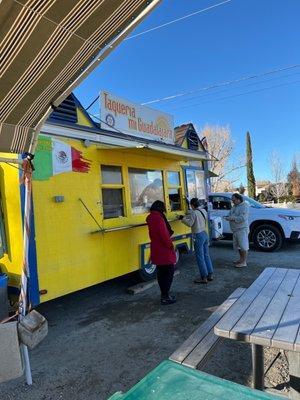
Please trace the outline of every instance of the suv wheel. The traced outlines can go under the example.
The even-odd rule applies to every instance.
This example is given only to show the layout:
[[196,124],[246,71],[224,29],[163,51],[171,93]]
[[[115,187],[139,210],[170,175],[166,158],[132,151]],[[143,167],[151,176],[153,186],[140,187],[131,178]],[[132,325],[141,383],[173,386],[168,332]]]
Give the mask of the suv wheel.
[[272,225],[261,225],[256,227],[254,231],[252,236],[255,247],[259,250],[267,252],[270,252],[278,250],[282,247],[283,243],[283,238],[281,233],[279,229]]
[[[148,264],[138,271],[139,273],[140,278],[144,281],[149,281],[156,278],[156,265],[152,263],[151,264],[151,260]],[[177,264],[179,260],[180,254],[178,249],[176,249],[176,263]],[[176,267],[176,265],[175,264],[175,269]]]

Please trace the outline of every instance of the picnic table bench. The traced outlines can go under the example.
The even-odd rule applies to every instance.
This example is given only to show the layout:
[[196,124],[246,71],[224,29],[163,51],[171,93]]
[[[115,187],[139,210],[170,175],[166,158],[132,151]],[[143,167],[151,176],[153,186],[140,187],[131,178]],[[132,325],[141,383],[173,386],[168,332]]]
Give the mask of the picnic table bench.
[[214,333],[214,327],[220,320],[230,309],[237,300],[239,299],[246,289],[242,288],[237,288],[212,314],[178,349],[169,357],[170,360],[194,369],[199,369],[204,366],[212,354],[216,346],[222,339]]

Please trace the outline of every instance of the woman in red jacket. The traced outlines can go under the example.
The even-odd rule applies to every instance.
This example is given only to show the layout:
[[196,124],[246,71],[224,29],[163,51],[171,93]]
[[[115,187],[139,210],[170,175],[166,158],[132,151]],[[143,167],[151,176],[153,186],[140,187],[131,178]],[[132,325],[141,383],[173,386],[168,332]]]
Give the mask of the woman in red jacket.
[[161,201],[157,200],[152,205],[150,209],[150,213],[146,219],[148,226],[151,245],[150,243],[151,257],[151,263],[156,264],[157,272],[157,279],[161,292],[161,304],[164,305],[171,304],[176,302],[175,298],[169,295],[169,291],[173,280],[174,270],[174,266],[176,262],[176,255],[173,243],[171,239],[173,232],[165,216],[165,204]]

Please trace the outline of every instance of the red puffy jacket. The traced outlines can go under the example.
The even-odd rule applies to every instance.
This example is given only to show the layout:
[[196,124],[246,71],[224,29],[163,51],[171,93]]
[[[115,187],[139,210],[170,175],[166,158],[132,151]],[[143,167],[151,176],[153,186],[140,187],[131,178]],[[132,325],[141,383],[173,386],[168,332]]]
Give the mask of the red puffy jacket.
[[174,248],[174,246],[165,222],[160,212],[156,211],[151,211],[146,220],[148,225],[150,239],[151,241],[150,247],[151,251],[151,262],[157,265],[168,265],[176,263],[176,254]]

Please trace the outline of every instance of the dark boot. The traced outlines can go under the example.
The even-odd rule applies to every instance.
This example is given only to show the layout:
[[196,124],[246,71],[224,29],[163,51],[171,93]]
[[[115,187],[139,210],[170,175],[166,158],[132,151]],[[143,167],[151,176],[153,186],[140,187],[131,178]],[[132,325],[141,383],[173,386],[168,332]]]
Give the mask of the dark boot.
[[173,296],[169,296],[166,298],[161,298],[161,305],[167,305],[176,303],[176,298]]

